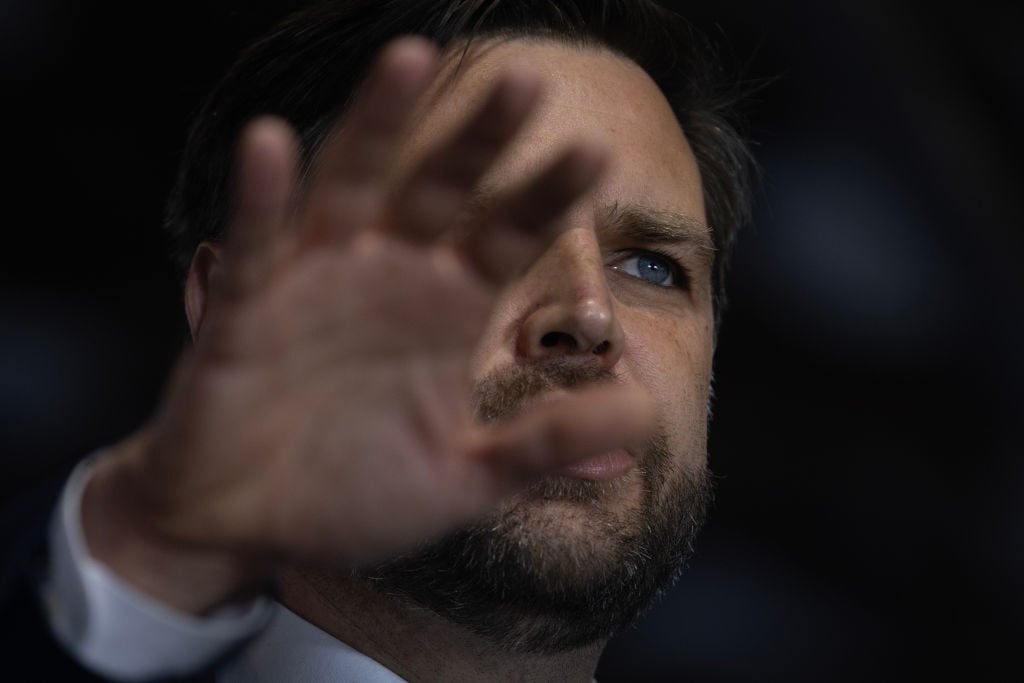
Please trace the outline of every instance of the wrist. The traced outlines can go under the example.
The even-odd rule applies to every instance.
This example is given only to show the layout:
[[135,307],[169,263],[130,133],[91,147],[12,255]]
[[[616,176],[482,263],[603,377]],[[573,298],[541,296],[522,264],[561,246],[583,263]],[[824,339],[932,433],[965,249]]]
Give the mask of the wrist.
[[116,446],[97,464],[86,485],[82,498],[81,513],[83,536],[90,555],[131,586],[172,608],[195,615],[204,615],[226,604],[253,599],[268,589],[272,574],[268,564],[229,550],[196,546],[179,541],[161,532],[146,493],[153,484],[143,481],[140,465],[150,446],[148,433],[142,431]]

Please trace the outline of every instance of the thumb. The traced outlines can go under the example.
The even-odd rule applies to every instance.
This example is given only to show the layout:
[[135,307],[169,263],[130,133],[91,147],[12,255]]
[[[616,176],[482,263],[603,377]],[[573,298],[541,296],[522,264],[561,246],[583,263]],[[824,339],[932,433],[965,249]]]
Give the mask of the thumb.
[[470,452],[492,467],[497,475],[515,484],[547,474],[557,468],[615,449],[624,449],[632,453],[651,436],[654,426],[654,406],[651,397],[642,390],[603,385],[565,394],[560,393],[510,420],[483,428],[478,446]]

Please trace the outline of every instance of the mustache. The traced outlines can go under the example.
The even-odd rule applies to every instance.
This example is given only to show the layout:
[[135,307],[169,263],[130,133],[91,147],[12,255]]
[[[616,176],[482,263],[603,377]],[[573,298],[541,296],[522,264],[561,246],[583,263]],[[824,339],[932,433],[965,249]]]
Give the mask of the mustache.
[[520,366],[505,366],[493,372],[477,383],[473,393],[474,412],[479,422],[489,424],[509,417],[520,411],[524,404],[543,393],[557,389],[569,390],[619,381],[617,375],[608,369],[595,365],[553,361],[542,365]]

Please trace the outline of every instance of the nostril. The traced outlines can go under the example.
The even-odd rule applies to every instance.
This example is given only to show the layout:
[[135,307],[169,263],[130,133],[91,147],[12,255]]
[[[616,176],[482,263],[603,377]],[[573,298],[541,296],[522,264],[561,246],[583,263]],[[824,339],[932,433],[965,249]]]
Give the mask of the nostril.
[[605,353],[611,346],[610,342],[606,340],[599,344],[595,347],[592,352],[596,355],[601,355]]
[[541,346],[547,348],[551,348],[559,346],[564,346],[573,349],[577,349],[577,343],[574,337],[568,334],[560,332],[551,332],[544,335],[540,341]]

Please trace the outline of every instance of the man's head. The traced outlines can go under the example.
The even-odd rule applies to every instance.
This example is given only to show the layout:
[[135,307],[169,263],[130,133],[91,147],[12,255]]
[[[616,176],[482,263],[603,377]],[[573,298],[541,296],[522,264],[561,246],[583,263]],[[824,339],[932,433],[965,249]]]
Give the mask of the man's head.
[[514,497],[488,518],[418,552],[363,572],[383,591],[412,599],[512,650],[552,653],[597,641],[629,622],[679,570],[707,500],[706,424],[720,278],[736,227],[746,213],[746,150],[722,116],[698,40],[685,24],[647,2],[356,2],[298,19],[251,50],[213,98],[194,129],[169,223],[188,253],[203,239],[215,238],[226,217],[232,140],[245,120],[261,112],[281,115],[297,127],[313,174],[320,142],[337,127],[371,56],[389,37],[422,32],[447,48],[444,69],[423,104],[400,156],[399,174],[455,129],[482,101],[497,74],[512,66],[544,75],[546,97],[527,127],[480,183],[477,205],[518,186],[565,144],[581,137],[599,140],[612,161],[602,180],[565,216],[563,230],[543,255],[502,293],[472,361],[479,419],[497,420],[560,391],[599,381],[643,388],[657,401],[658,430],[648,442],[608,453],[568,469]]
[[716,250],[713,283],[717,314],[724,304],[724,278],[735,233],[749,218],[751,162],[748,147],[735,130],[732,109],[741,94],[735,81],[726,79],[713,47],[682,18],[649,0],[420,0],[339,0],[299,14],[244,52],[196,116],[183,154],[178,180],[167,210],[166,226],[173,239],[175,260],[183,277],[200,242],[222,237],[231,208],[231,182],[235,143],[245,123],[260,114],[275,114],[287,120],[299,133],[304,161],[308,168],[351,102],[376,53],[389,40],[405,34],[423,35],[446,49],[463,49],[470,41],[491,35],[546,36],[562,42],[605,46],[639,65],[657,84],[685,133],[700,170],[707,216]]
[[575,138],[597,139],[609,150],[610,167],[594,189],[564,218],[563,232],[533,266],[503,292],[473,361],[479,418],[497,420],[555,392],[590,383],[615,382],[648,390],[657,402],[658,430],[649,443],[589,460],[510,499],[493,515],[419,552],[365,572],[382,590],[412,599],[510,649],[552,653],[593,643],[629,623],[681,566],[707,502],[706,417],[714,332],[712,281],[715,248],[707,227],[700,175],[691,148],[658,86],[633,62],[601,46],[578,46],[547,38],[482,38],[462,58],[457,74],[441,73],[439,93],[430,93],[402,157],[412,161],[446,135],[483,99],[496,74],[513,66],[537,72],[545,77],[545,98],[533,118],[481,184],[481,201],[521,185],[544,160]]

